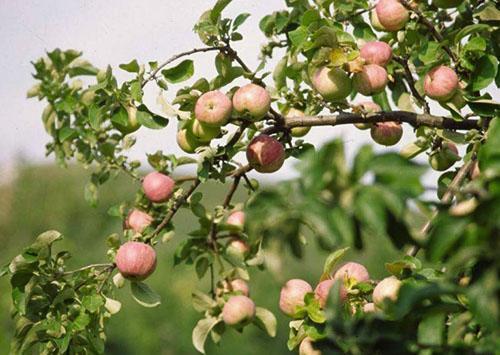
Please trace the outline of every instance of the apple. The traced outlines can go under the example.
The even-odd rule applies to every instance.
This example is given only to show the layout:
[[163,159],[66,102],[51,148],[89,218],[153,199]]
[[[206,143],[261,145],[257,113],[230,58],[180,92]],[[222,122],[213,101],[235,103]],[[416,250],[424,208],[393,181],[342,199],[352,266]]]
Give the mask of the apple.
[[403,132],[402,125],[397,122],[380,122],[373,125],[370,132],[372,139],[377,143],[385,146],[389,146],[394,145],[398,143],[402,137]]
[[326,67],[323,67],[316,70],[311,80],[314,89],[326,100],[333,101],[337,101],[345,99],[351,92],[352,88],[351,80],[346,72],[339,68],[334,68],[330,69]]
[[192,123],[191,130],[192,134],[199,142],[206,143],[210,142],[213,139],[217,137],[220,133],[220,128],[206,125],[196,119]]
[[397,31],[401,29],[405,26],[409,19],[409,11],[397,0],[379,0],[375,8],[376,13],[380,24],[388,31]]
[[125,229],[131,229],[137,233],[142,233],[153,221],[153,217],[147,213],[137,209],[133,209],[128,215],[125,221]]
[[299,355],[321,355],[322,353],[321,351],[314,348],[312,339],[309,337],[305,337],[300,344],[299,349]]
[[437,171],[443,171],[449,169],[457,161],[461,159],[458,153],[458,150],[455,144],[448,142],[443,142],[440,148],[429,155],[429,162],[432,168]]
[[247,147],[246,156],[250,166],[260,173],[271,173],[280,169],[284,162],[285,158],[285,150],[283,145],[276,139],[265,134],[261,134],[258,136],[253,138]]
[[[307,127],[295,127],[291,128],[291,135],[294,137],[302,137],[306,135],[310,130],[311,129],[310,125],[309,127],[305,126]],[[285,116],[290,117],[304,117],[305,115],[306,114],[302,111],[298,109],[294,108],[290,108]]]
[[247,242],[243,240],[236,237],[234,237],[228,242],[226,250],[227,254],[234,257],[235,259],[243,261],[247,257],[250,252],[250,247]]
[[[140,128],[140,124],[137,119],[137,108],[132,105],[128,105],[126,108],[120,107],[120,109],[112,115],[111,120],[113,126],[123,134],[128,134],[132,133],[136,131]],[[125,120],[124,116],[128,117]]]
[[328,297],[330,289],[332,288],[336,280],[329,279],[321,282],[317,285],[314,291],[316,299],[319,301],[321,309],[322,308],[324,308],[326,304]]
[[378,18],[376,10],[375,9],[370,12],[370,20],[372,27],[376,30],[381,32],[383,31],[387,31],[387,30],[380,22]]
[[230,225],[237,226],[235,227],[243,228],[245,221],[245,213],[242,211],[235,211],[231,213],[227,219],[226,223]]
[[196,120],[208,126],[219,127],[227,123],[232,113],[232,104],[230,99],[225,94],[217,90],[204,93],[200,96],[196,102],[194,111]]
[[221,287],[219,287],[217,291],[219,296],[225,293],[234,292],[238,292],[245,296],[249,296],[249,288],[248,284],[245,280],[241,279],[236,279],[229,281],[225,280],[221,283]]
[[364,66],[362,71],[354,74],[353,79],[353,85],[355,90],[361,94],[367,96],[377,94],[383,91],[387,85],[388,79],[387,71],[382,66],[375,64],[368,64]]
[[115,263],[122,276],[130,280],[139,281],[143,280],[153,273],[156,267],[156,251],[149,245],[144,243],[129,241],[120,246],[115,257]]
[[[381,107],[377,104],[373,102],[369,101],[365,101],[355,105],[353,110],[355,113],[366,114],[373,113],[377,113],[382,111]],[[373,125],[369,123],[358,123],[354,124],[356,128],[363,130],[370,129]]]
[[439,8],[451,8],[458,7],[464,1],[462,0],[433,0],[432,3],[435,6]]
[[177,132],[176,139],[178,146],[185,152],[190,154],[195,153],[196,148],[197,148],[203,145],[201,141],[200,141],[193,135],[189,129],[189,127],[185,128],[183,128]]
[[394,303],[397,299],[400,287],[402,282],[395,277],[391,276],[384,279],[379,282],[374,289],[372,297],[373,298],[373,302],[377,308],[382,309],[384,308],[385,299],[388,299]]
[[229,298],[227,302],[224,305],[222,312],[222,317],[225,324],[230,325],[237,325],[244,324],[251,320],[255,317],[256,311],[255,303],[248,297],[243,295],[237,295]]
[[150,201],[155,202],[163,202],[169,199],[172,194],[174,190],[175,182],[173,179],[166,175],[159,172],[151,172],[145,176],[142,184],[144,192],[146,196]]
[[447,101],[451,99],[454,95],[459,86],[459,80],[454,70],[446,66],[442,65],[434,68],[425,75],[424,82],[424,90],[426,95],[435,100],[440,101]]
[[239,88],[233,96],[233,105],[236,111],[241,114],[248,114],[254,120],[260,120],[267,114],[270,108],[271,101],[271,97],[266,89],[256,84],[250,83]]
[[299,279],[290,279],[282,288],[280,294],[279,307],[282,312],[287,315],[293,318],[297,316],[297,307],[304,306],[304,298],[307,293],[313,292],[313,290],[309,283],[303,280]]
[[370,64],[376,64],[385,67],[392,58],[392,50],[390,46],[386,43],[382,41],[371,41],[363,45],[360,50],[360,57],[365,60],[365,63]]
[[365,303],[367,304],[363,305],[363,312],[366,313],[375,313],[376,311],[376,309],[375,304],[370,302],[371,303]]
[[348,292],[347,292],[351,285],[357,283],[367,281],[369,280],[369,274],[366,268],[361,264],[354,262],[348,262],[338,269],[333,276],[333,280],[341,280],[342,282],[340,289],[340,296],[343,301],[347,299]]

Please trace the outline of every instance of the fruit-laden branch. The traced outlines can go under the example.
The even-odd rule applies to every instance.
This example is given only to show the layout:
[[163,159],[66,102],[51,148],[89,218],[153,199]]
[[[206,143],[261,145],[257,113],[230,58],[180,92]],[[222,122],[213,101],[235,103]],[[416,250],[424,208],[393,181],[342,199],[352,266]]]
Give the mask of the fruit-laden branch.
[[445,42],[443,37],[439,31],[435,27],[418,8],[418,4],[413,4],[406,0],[399,0],[399,2],[409,10],[414,12],[418,17],[420,22],[426,26],[430,31],[435,40],[440,43],[440,44],[452,60],[457,67],[458,65],[458,60],[456,56],[448,46],[444,44]]
[[413,112],[403,111],[392,111],[390,112],[381,112],[364,116],[352,113],[341,113],[337,115],[324,115],[296,117],[286,117],[285,124],[286,128],[316,126],[332,126],[348,124],[363,123],[373,123],[393,121],[394,122],[405,122],[415,127],[425,126],[439,128],[459,130],[463,130],[482,129],[478,120],[470,120],[456,121],[450,118],[425,114],[418,114]]
[[158,66],[144,81],[141,86],[144,87],[149,81],[153,80],[160,71],[161,70],[166,66],[172,62],[182,57],[191,55],[197,53],[212,51],[221,51],[227,48],[224,46],[216,46],[214,47],[209,47],[195,48],[191,50],[185,52],[179,53],[173,56]]

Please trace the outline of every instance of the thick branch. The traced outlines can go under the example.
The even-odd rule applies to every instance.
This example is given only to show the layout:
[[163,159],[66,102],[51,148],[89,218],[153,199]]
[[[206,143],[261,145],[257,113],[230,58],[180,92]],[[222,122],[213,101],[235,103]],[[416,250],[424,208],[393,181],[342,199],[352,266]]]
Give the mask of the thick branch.
[[296,117],[288,117],[284,120],[286,128],[313,126],[332,126],[359,123],[375,123],[392,121],[399,122],[405,122],[415,127],[424,126],[447,129],[462,130],[481,129],[478,120],[470,120],[456,121],[450,118],[443,117],[426,114],[418,114],[413,112],[403,111],[394,111],[390,112],[381,112],[364,116],[352,113],[341,113],[337,115],[324,115]]

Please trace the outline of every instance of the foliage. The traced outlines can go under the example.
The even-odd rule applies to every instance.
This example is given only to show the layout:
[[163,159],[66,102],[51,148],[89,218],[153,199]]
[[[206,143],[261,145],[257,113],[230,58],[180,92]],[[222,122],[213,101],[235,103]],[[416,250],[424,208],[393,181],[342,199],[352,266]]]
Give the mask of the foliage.
[[[92,206],[98,202],[98,187],[120,171],[140,182],[139,161],[130,161],[125,153],[136,141],[130,134],[141,128],[163,129],[173,118],[197,159],[164,154],[161,150],[147,157],[152,168],[170,176],[181,165],[196,165],[196,175],[177,180],[177,189],[167,201],[153,204],[140,189],[134,203],[110,207],[110,215],[126,219],[131,206],[147,212],[154,222],[142,230],[125,229],[123,236],[114,233],[107,238],[109,263],[85,266],[72,272],[64,271],[64,254],[51,255],[51,243],[60,237],[55,231],[43,235],[1,271],[10,276],[17,325],[15,353],[36,344],[44,353],[103,352],[104,319],[121,308],[113,299],[114,287],[121,287],[120,274],[115,272],[114,257],[123,240],[133,240],[157,246],[170,240],[174,232],[173,217],[181,207],[188,207],[199,223],[175,248],[174,263],[192,265],[199,279],[210,278],[210,292],[193,291],[193,306],[203,314],[193,331],[193,344],[202,353],[208,336],[217,344],[230,327],[223,322],[222,310],[228,299],[239,292],[223,285],[235,279],[248,280],[250,267],[266,268],[266,254],[274,244],[288,245],[298,258],[304,253],[303,227],[309,228],[322,247],[331,251],[347,246],[369,250],[371,237],[388,238],[397,250],[410,249],[402,259],[385,264],[388,271],[403,281],[396,302],[388,303],[372,316],[360,310],[370,299],[374,282],[357,282],[348,278],[334,285],[329,307],[323,310],[313,293],[305,296],[301,319],[292,320],[288,345],[291,350],[307,336],[321,347],[345,353],[396,352],[493,352],[498,345],[498,261],[494,254],[499,242],[498,208],[500,167],[497,141],[500,137],[499,105],[485,89],[498,82],[498,11],[492,1],[464,1],[449,11],[437,2],[394,0],[402,11],[412,13],[400,31],[382,31],[366,19],[372,8],[368,1],[288,0],[285,9],[263,17],[259,27],[269,39],[263,47],[260,66],[253,72],[233,48],[232,42],[244,39],[239,30],[250,14],[242,13],[233,20],[221,17],[230,0],[218,0],[211,9],[203,13],[194,29],[206,46],[178,54],[163,63],[139,64],[135,59],[118,67],[134,77],[119,84],[110,67],[101,71],[80,58],[81,52],[56,49],[34,63],[36,84],[27,95],[48,102],[41,118],[52,140],[46,147],[61,165],[74,158],[84,165],[97,167],[85,189],[85,198]],[[212,142],[189,136],[198,122],[195,107],[200,95],[223,88],[231,97],[245,79],[264,87],[271,73],[265,65],[279,47],[284,55],[272,72],[274,87],[267,89],[280,113],[271,107],[264,117],[253,117],[246,112],[232,112],[230,123],[235,129],[223,127]],[[371,125],[371,135],[383,134],[386,124],[399,125],[404,122],[414,125],[416,140],[398,153],[375,154],[368,145],[357,152],[352,164],[346,164],[342,142],[335,140],[317,151],[302,139],[292,139],[292,128],[360,123]],[[287,156],[300,159],[301,178],[255,193],[259,184],[246,176],[253,166],[243,165],[235,158],[256,134],[270,134],[285,147]],[[362,78],[367,59],[361,56],[362,43],[378,39],[391,45],[393,59],[379,72],[388,74],[387,87],[371,96],[383,111],[370,113],[350,102],[358,93],[348,89],[349,100],[323,90],[317,80],[336,81],[350,87],[351,78]],[[188,58],[173,66],[174,61],[198,52],[216,52],[214,79],[201,78],[179,89],[171,104],[161,99],[165,117],[152,111],[144,103],[144,86],[153,81],[162,91],[195,76],[195,63]],[[438,168],[446,171],[438,181],[441,202],[423,201],[421,178],[425,168],[408,160],[426,152],[431,160],[453,142],[467,147],[464,155],[449,157]],[[448,113],[448,117],[431,115],[426,85],[428,72],[439,65],[449,66],[460,81],[439,103]],[[208,180],[232,183],[222,203],[210,209],[203,194],[194,190]],[[130,281],[133,298],[146,308],[160,305],[160,299],[146,283]],[[231,327],[240,331],[252,322],[274,337],[277,320],[271,312],[258,306],[253,321]],[[245,205],[233,205],[232,197],[242,181],[251,196]],[[228,223],[227,216],[245,207],[248,222],[244,226]],[[336,251],[328,261],[321,279],[332,278],[333,265],[343,252]],[[303,110],[305,117],[285,117],[291,107]],[[338,291],[345,287],[348,299],[342,302]],[[328,70],[327,78],[318,79],[319,69]],[[423,217],[429,221],[422,226],[414,221]],[[460,169],[448,170],[460,159]],[[62,301],[57,297],[67,292],[69,296]],[[480,173],[471,177],[477,163]],[[88,85],[79,77],[90,76]]]

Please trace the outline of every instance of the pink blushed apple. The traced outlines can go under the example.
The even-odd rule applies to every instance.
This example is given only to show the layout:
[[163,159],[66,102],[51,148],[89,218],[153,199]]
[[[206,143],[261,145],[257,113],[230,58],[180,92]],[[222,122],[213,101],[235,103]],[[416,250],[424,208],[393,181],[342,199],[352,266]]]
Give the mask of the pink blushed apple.
[[159,172],[151,172],[145,176],[142,184],[144,192],[146,196],[150,201],[159,203],[168,200],[174,191],[175,181],[168,176]]
[[225,94],[217,90],[216,90],[203,93],[198,99],[195,106],[195,118],[200,122],[208,126],[219,127],[227,123],[231,115],[232,109],[232,104],[230,99]]
[[120,272],[125,278],[137,281],[143,280],[153,273],[156,267],[156,252],[150,245],[143,243],[130,241],[123,244],[118,250],[115,259],[116,266]]

